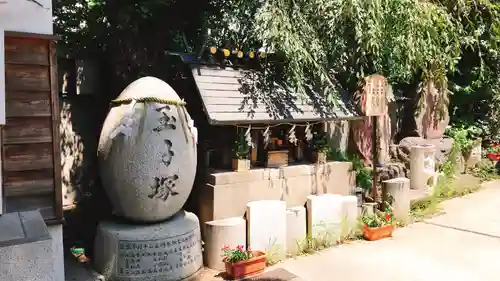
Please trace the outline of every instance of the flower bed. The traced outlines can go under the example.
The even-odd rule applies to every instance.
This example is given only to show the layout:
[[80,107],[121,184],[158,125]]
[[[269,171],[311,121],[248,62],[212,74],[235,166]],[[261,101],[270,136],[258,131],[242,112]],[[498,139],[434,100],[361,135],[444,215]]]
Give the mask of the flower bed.
[[378,212],[372,215],[364,216],[363,215],[362,220],[364,225],[363,230],[363,236],[366,240],[373,241],[393,236],[392,235],[393,229],[392,223],[393,219],[393,215],[392,208],[388,208],[383,212]]
[[495,161],[500,161],[500,144],[494,144],[487,148],[486,150],[487,156],[490,160]]
[[227,276],[233,279],[240,279],[263,272],[266,266],[266,253],[259,251],[252,251],[249,249],[245,250],[243,245],[240,245],[233,249],[227,246],[222,249],[223,253],[223,261],[225,265]]

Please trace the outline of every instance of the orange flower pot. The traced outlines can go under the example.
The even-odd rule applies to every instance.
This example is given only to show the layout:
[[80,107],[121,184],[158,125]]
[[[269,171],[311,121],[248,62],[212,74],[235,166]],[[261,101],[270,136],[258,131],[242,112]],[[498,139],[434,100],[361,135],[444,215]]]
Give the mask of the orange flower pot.
[[366,240],[373,241],[374,241],[389,237],[392,237],[393,227],[392,225],[383,225],[385,226],[371,228],[365,225],[364,229],[363,230],[363,236]]
[[235,279],[241,279],[255,274],[262,273],[266,267],[266,253],[259,251],[252,251],[253,257],[247,260],[242,261],[233,263],[225,262],[226,272],[230,278]]

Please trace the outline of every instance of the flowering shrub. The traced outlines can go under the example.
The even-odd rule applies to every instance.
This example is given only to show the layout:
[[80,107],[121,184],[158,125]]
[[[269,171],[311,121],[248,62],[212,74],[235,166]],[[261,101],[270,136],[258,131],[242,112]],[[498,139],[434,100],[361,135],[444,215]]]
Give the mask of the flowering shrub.
[[223,261],[233,263],[241,261],[247,260],[253,257],[253,255],[250,249],[245,250],[243,245],[238,245],[237,247],[232,249],[228,246],[224,246],[222,249],[223,255]]
[[495,161],[499,161],[500,159],[500,144],[495,144],[486,149],[487,156],[490,160]]
[[368,216],[363,216],[362,219],[364,226],[367,227],[371,228],[380,227],[386,225],[392,224],[393,216],[393,212],[392,208],[385,208],[387,209],[383,212],[377,212],[376,214]]

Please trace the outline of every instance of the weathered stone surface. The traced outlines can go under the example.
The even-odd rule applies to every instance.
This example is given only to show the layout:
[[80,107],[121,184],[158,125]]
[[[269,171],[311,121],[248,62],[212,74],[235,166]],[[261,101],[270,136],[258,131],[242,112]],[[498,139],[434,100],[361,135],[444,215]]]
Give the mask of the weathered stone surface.
[[246,246],[246,221],[240,217],[235,217],[226,219],[206,222],[204,226],[204,261],[208,268],[224,271],[226,267],[222,261],[222,253],[221,249],[225,246],[228,246],[234,248],[240,245]]
[[291,208],[286,211],[287,221],[286,225],[287,231],[286,230],[287,236],[287,254],[294,256],[298,254],[303,250],[306,245],[307,241],[306,220],[306,208],[301,206]]
[[307,229],[308,237],[313,238],[317,238],[328,239],[332,242],[336,242],[340,239],[341,225],[343,219],[342,214],[343,199],[341,195],[326,194],[321,196],[311,195],[307,197],[307,213],[308,217],[307,222]]
[[435,146],[431,145],[426,145],[422,146],[413,146],[411,149],[410,172],[410,188],[417,190],[427,190],[430,192],[437,183],[438,174],[436,171],[436,165],[435,156],[436,150]]
[[96,268],[107,280],[118,281],[153,281],[182,280],[195,274],[203,265],[200,229],[198,217],[191,213],[182,211],[165,222],[147,225],[136,225],[113,222],[101,222],[98,227],[95,243],[94,256],[94,263]]
[[358,201],[356,196],[344,196],[342,199],[342,212],[344,220],[345,228],[346,233],[342,233],[345,235],[350,234],[355,228],[357,223],[358,215],[359,217],[358,210]]
[[[98,153],[102,183],[113,205],[116,215],[140,222],[151,222],[160,221],[168,218],[180,210],[186,201],[192,189],[196,170],[196,129],[188,124],[190,117],[183,107],[158,103],[137,103],[133,109],[127,104],[113,107],[105,120],[101,134]],[[156,78],[150,77],[144,77],[132,83],[120,94],[119,99],[151,97],[179,101],[179,97],[168,84]]]
[[274,259],[283,259],[286,255],[286,205],[285,201],[275,200],[262,200],[260,201],[254,201],[247,204],[247,210],[246,217],[247,219],[248,247],[254,250],[264,251]]
[[419,137],[408,137],[401,140],[399,144],[399,155],[397,157],[408,165],[407,167],[409,168],[410,159],[411,147],[416,146],[434,145],[436,148],[436,153],[435,155],[438,166],[439,165],[446,161],[448,153],[450,152],[453,146],[453,139],[447,137],[440,139],[426,139]]
[[55,280],[52,244],[52,239],[43,219],[38,211],[28,211],[30,212],[12,213],[3,214],[0,218],[0,280],[5,281],[51,281]]
[[407,224],[409,222],[410,204],[410,180],[406,178],[396,178],[384,181],[385,193],[391,197],[387,199],[392,199],[393,215],[398,219],[403,221]]

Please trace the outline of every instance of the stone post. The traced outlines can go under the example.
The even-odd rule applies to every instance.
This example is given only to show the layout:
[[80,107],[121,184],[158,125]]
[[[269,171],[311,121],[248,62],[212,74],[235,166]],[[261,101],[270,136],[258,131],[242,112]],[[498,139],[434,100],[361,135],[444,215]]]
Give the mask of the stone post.
[[246,222],[243,218],[237,217],[231,218],[206,222],[204,232],[205,237],[204,258],[207,267],[218,270],[223,271],[225,270],[225,266],[222,260],[222,248],[227,245],[231,248],[235,248],[239,245],[246,246]]
[[384,181],[383,184],[385,197],[384,200],[389,202],[392,205],[394,217],[407,223],[409,222],[410,202],[410,196],[409,192],[410,186],[410,180],[403,177],[402,177]]
[[411,147],[410,162],[410,188],[416,190],[425,190],[432,193],[432,190],[437,183],[437,179],[438,175],[435,170],[435,158],[436,150],[434,145],[419,145]]

